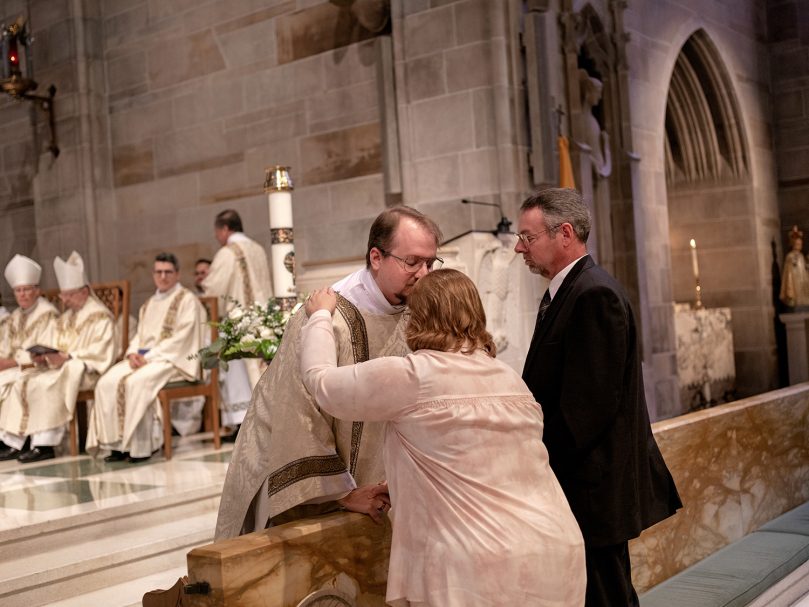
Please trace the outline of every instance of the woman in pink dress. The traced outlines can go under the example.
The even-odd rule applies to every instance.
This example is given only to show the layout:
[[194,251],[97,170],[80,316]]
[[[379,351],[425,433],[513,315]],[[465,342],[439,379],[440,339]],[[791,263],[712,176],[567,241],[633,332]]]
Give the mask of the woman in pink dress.
[[331,318],[337,299],[331,288],[314,292],[307,302],[308,323],[304,329],[301,362],[305,384],[322,408],[335,417],[360,421],[386,421],[384,460],[392,507],[393,532],[386,599],[393,606],[421,605],[464,607],[512,605],[570,607],[584,604],[585,566],[582,535],[550,466],[542,437],[544,416],[517,372],[495,359],[495,346],[485,327],[485,315],[476,288],[469,278],[456,270],[437,270],[420,279],[409,299],[411,317],[405,333],[412,353],[406,357],[387,357],[337,368]]

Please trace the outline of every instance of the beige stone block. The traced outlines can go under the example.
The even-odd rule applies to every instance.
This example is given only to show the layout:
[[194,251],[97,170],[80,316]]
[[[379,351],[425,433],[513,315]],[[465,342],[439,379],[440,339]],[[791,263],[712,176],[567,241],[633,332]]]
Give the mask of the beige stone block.
[[452,49],[445,51],[447,88],[449,92],[454,92],[493,84],[492,77],[491,44],[486,42],[467,45],[459,48]]
[[36,201],[36,224],[38,229],[58,227],[75,222],[78,218],[83,217],[80,194],[74,193],[70,195],[63,194],[53,197],[40,199]]
[[244,161],[239,163],[221,166],[199,172],[198,177],[199,182],[200,204],[207,205],[254,195],[263,191],[262,184],[255,179],[252,184],[248,181]]
[[111,132],[111,142],[113,146],[123,144],[133,144],[148,138],[157,136],[170,130],[172,126],[172,113],[171,102],[167,100],[122,111],[110,112],[109,117]]
[[188,172],[196,171],[221,165],[234,163],[243,159],[243,152],[235,152],[229,153],[223,142],[223,134],[206,123],[195,127],[167,133],[155,140],[155,168],[159,176],[165,176]]
[[424,101],[410,105],[410,109],[412,130],[412,154],[414,159],[421,159],[474,148],[474,130],[472,97],[470,93],[460,93]]
[[303,226],[299,230],[296,226],[296,259],[300,250],[302,264],[315,263],[334,260],[357,259],[357,263],[361,264],[366,252],[368,233],[373,217],[346,221],[318,222]]
[[478,195],[483,194],[497,193],[499,189],[498,171],[498,157],[497,150],[493,148],[488,148],[459,154],[460,174],[460,189],[468,196],[473,198]]
[[416,190],[414,198],[421,204],[426,202],[439,201],[454,197],[461,198],[461,186],[459,160],[458,155],[448,155],[415,162],[414,166],[416,183]]
[[216,38],[224,56],[227,67],[232,68],[247,65],[261,61],[268,61],[274,64],[276,59],[275,25],[271,17],[259,20],[247,26],[223,32],[217,28]]
[[376,173],[380,172],[382,168],[380,131],[378,122],[333,132],[314,135],[302,139],[300,143],[302,169],[300,179],[301,185],[310,185]]
[[182,81],[212,73],[225,68],[225,62],[211,31],[207,30],[159,44],[149,49],[147,59],[149,82],[151,86],[158,88],[175,84]]
[[404,16],[410,15],[430,9],[430,0],[408,0],[397,4],[401,7]]
[[278,165],[291,167],[290,171],[293,181],[296,185],[295,196],[299,191],[297,184],[297,177],[301,169],[299,159],[298,138],[275,140],[270,143],[245,150],[246,177],[249,183],[263,185],[265,177],[265,171],[267,167]]
[[[309,126],[309,132],[314,132],[326,130],[335,130],[339,128],[352,125],[350,122],[342,125],[338,122],[342,119],[349,121],[355,116],[371,116],[366,122],[370,122],[378,118],[378,100],[376,82],[371,81],[327,91],[320,95],[308,99],[306,103],[306,113]],[[335,125],[330,129],[327,125]]]
[[134,218],[162,213],[168,209],[177,210],[189,207],[198,207],[200,195],[197,175],[187,174],[165,178],[124,187],[117,188],[115,192],[116,204],[119,219],[126,222]]
[[279,16],[276,21],[277,56],[279,64],[288,63],[375,37],[372,33],[360,26],[349,13],[330,3],[326,3]]
[[148,0],[105,0],[100,4],[103,12],[103,17],[107,19],[117,14],[131,10],[137,6],[148,6]]
[[173,0],[169,3],[162,0],[148,0],[148,4],[150,19],[157,21],[169,18],[177,18],[187,11],[193,8],[199,4],[198,0]]
[[419,56],[432,53],[455,46],[456,42],[453,8],[450,6],[412,14],[405,17],[404,26],[404,44],[405,56],[408,60]]
[[147,33],[149,25],[149,13],[147,4],[143,2],[134,6],[130,9],[116,14],[104,20],[104,49],[112,49],[133,42]]
[[112,60],[108,63],[108,84],[110,92],[118,92],[124,90],[146,83],[146,68],[145,55],[141,50]]
[[444,59],[444,53],[440,52],[414,59],[406,62],[405,67],[406,88],[407,96],[410,101],[416,101],[436,96],[443,95],[446,91]]
[[324,55],[324,71],[326,88],[331,89],[343,87],[349,85],[376,80],[376,73],[377,53],[375,40],[367,40],[344,47]]
[[491,23],[492,11],[491,3],[484,0],[468,0],[454,4],[454,11],[457,35],[457,43],[461,45],[486,40],[491,37],[492,29]]
[[383,179],[381,173],[371,176],[337,182],[329,186],[331,194],[331,206],[333,216],[346,219],[365,218],[373,216],[383,211],[385,207],[385,201]]
[[207,80],[208,85],[206,97],[208,102],[209,116],[226,117],[243,112],[245,108],[245,79],[250,77],[238,74],[234,75],[230,69],[210,76]]
[[298,100],[304,100],[323,93],[324,87],[323,56],[317,56],[297,62],[277,67],[259,72],[245,81],[245,110],[250,111],[272,107]]
[[152,139],[140,143],[120,145],[113,148],[113,177],[115,186],[118,187],[154,179],[155,172]]
[[303,106],[298,106],[297,111],[273,117],[266,120],[226,131],[224,139],[229,150],[240,150],[270,143],[274,141],[300,137],[306,133],[306,120]]
[[[293,191],[292,200],[293,221],[295,226],[296,234],[299,227],[307,226],[312,224],[323,223],[324,219],[332,216],[330,188],[328,184],[314,186],[298,187]],[[298,237],[296,241],[303,242]],[[295,175],[293,170],[293,180]]]

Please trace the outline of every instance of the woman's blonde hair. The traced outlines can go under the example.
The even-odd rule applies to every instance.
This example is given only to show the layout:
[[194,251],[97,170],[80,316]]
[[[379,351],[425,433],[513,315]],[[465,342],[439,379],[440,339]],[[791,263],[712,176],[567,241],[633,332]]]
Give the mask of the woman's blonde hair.
[[410,311],[410,318],[405,334],[407,343],[411,350],[428,349],[442,351],[468,353],[481,348],[490,356],[494,358],[496,354],[496,347],[490,334],[486,329],[486,318],[478,292],[474,284],[465,274],[453,269],[439,269],[424,276],[416,284],[408,300]]

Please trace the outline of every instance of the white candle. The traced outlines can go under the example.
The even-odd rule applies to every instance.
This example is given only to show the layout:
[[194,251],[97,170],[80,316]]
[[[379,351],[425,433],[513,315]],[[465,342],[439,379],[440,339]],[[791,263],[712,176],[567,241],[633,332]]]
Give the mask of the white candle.
[[294,253],[294,245],[290,243],[271,244],[272,272],[273,291],[275,297],[292,297],[296,295],[294,280],[294,276],[291,272],[285,265],[285,259],[287,254]]
[[293,227],[293,223],[291,199],[291,192],[287,191],[273,191],[268,194],[269,202],[269,210],[270,228],[289,228]]
[[690,242],[691,251],[692,267],[695,279],[695,280],[699,281],[699,271],[697,255],[696,244],[695,239],[691,239]]

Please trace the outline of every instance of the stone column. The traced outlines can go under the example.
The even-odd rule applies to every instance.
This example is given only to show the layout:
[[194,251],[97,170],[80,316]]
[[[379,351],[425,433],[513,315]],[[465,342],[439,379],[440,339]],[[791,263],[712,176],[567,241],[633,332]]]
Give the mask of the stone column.
[[779,317],[786,327],[789,370],[789,382],[791,386],[809,380],[809,311],[783,313]]

